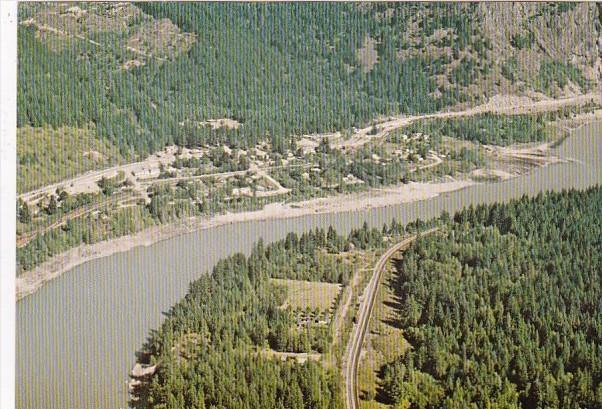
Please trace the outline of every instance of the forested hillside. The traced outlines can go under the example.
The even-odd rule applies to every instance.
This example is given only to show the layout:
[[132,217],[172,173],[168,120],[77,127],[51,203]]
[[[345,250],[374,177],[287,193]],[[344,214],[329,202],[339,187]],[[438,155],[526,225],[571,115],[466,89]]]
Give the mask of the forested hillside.
[[[171,144],[194,144],[223,141],[232,146],[253,146],[257,140],[270,140],[275,151],[283,152],[295,136],[306,133],[340,130],[368,123],[380,115],[436,111],[456,104],[473,104],[497,93],[568,95],[585,91],[599,82],[599,57],[596,43],[600,25],[596,4],[396,4],[389,3],[279,4],[206,3],[70,4],[24,4],[20,5],[18,108],[18,127],[70,127],[91,129],[98,138],[107,140],[125,159],[142,156]],[[216,118],[229,118],[242,126],[210,127],[197,125]],[[509,24],[482,24],[483,20],[497,19]]]
[[[555,162],[548,148],[559,135],[559,120],[602,114],[596,88],[599,84],[599,7],[591,4],[520,4],[302,3],[280,4],[220,3],[89,3],[23,3],[19,9],[18,153],[17,256],[19,273],[25,272],[74,247],[109,240],[153,226],[187,219],[263,209],[267,204],[349,195],[386,186],[397,187],[410,183],[449,182],[450,178],[480,182],[494,181],[529,172],[533,167]],[[543,142],[539,147],[502,150],[487,145],[507,146],[525,142]],[[507,23],[497,31],[478,23],[494,16]],[[515,112],[516,100],[525,104]]]
[[400,408],[601,408],[602,401],[602,189],[595,188],[584,192],[567,192],[514,201],[509,204],[471,208],[456,215],[443,234],[422,239],[403,255],[397,266],[399,277],[394,289],[399,299],[397,324],[412,347],[398,360],[382,368],[382,400]]

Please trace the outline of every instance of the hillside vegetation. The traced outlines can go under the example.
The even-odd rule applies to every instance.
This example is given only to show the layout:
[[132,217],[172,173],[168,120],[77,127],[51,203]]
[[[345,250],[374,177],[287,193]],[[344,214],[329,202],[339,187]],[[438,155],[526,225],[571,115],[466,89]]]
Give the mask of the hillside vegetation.
[[[548,96],[569,96],[598,86],[599,57],[595,39],[599,34],[599,12],[595,5],[513,4],[371,4],[107,3],[24,3],[19,8],[18,159],[18,220],[18,272],[25,272],[72,247],[108,240],[152,226],[193,217],[262,209],[268,203],[328,197],[388,186],[449,179],[497,180],[500,176],[483,174],[483,168],[495,168],[504,178],[523,173],[548,161],[543,151],[514,158],[480,144],[509,145],[525,142],[550,142],[554,137],[551,122],[599,109],[599,98],[567,98],[578,106],[549,105],[551,111],[509,115],[480,110],[542,98],[542,83]],[[509,24],[492,33],[475,23],[495,16]],[[404,114],[434,112],[441,117],[404,122]],[[446,117],[456,107],[466,116]],[[510,68],[500,62],[514,59],[520,62]],[[470,107],[487,99],[488,103],[473,111]],[[560,23],[575,31],[554,29]],[[500,92],[525,95],[506,98]]]
[[28,191],[35,188],[76,176],[90,170],[105,167],[117,163],[122,159],[117,148],[111,145],[108,140],[97,138],[95,127],[85,127],[77,128],[62,126],[55,129],[47,126],[36,128],[25,126],[17,129],[17,149],[19,153],[17,162],[18,172],[18,178],[17,183],[21,191]]
[[[264,355],[257,352],[267,348],[277,353],[310,352],[323,355],[330,352],[332,340],[332,321],[299,319],[299,309],[285,305],[289,288],[273,282],[272,277],[309,279],[315,283],[324,282],[346,284],[354,267],[349,263],[334,263],[337,254],[351,249],[381,248],[384,235],[399,235],[403,230],[395,222],[390,229],[372,230],[365,225],[344,238],[332,231],[317,230],[299,236],[291,232],[284,240],[268,245],[258,242],[249,257],[238,254],[220,261],[210,273],[193,282],[186,297],[172,308],[160,328],[153,332],[137,356],[140,364],[152,369],[153,373],[137,377],[130,404],[137,408],[208,408],[339,409],[343,407],[341,378],[338,370],[329,366],[325,358],[318,362],[297,363],[294,359],[282,361],[274,355]],[[330,265],[331,269],[323,269],[322,265]]]
[[[499,93],[558,96],[583,92],[599,82],[599,51],[596,44],[600,28],[596,4],[400,4],[382,3],[288,4],[195,3],[66,4],[21,4],[20,9],[19,50],[18,125],[36,127],[95,127],[98,138],[110,141],[125,158],[144,156],[170,144],[226,143],[231,146],[253,146],[259,140],[271,140],[274,150],[284,152],[294,137],[306,133],[340,130],[368,123],[380,115],[435,111],[460,104],[472,104]],[[228,118],[242,125],[237,127],[203,126],[210,119]]]

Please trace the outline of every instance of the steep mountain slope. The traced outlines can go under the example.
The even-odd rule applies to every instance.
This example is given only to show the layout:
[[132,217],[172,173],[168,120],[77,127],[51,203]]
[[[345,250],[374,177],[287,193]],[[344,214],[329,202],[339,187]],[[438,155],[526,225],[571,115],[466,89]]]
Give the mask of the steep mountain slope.
[[600,61],[599,36],[600,30],[599,9],[592,5],[573,3],[552,3],[548,4],[516,3],[509,4],[495,3],[493,4],[481,4],[478,11],[479,19],[483,22],[484,34],[492,40],[496,65],[501,65],[503,78],[500,83],[502,88],[509,87],[519,93],[529,89],[530,85],[535,90],[550,95],[567,95],[581,92],[586,82],[597,83],[602,72]]
[[[108,157],[138,158],[170,144],[226,143],[231,146],[248,146],[267,138],[276,151],[284,152],[296,135],[345,129],[369,123],[378,116],[433,111],[482,102],[495,94],[516,94],[539,98],[579,94],[598,86],[600,79],[600,10],[595,4],[393,4],[389,3],[281,4],[232,4],[131,3],[47,4],[21,4],[20,9],[18,111],[18,126],[87,128],[119,152]],[[243,125],[235,127],[203,126],[209,119],[230,118]],[[21,160],[23,170],[36,164]]]

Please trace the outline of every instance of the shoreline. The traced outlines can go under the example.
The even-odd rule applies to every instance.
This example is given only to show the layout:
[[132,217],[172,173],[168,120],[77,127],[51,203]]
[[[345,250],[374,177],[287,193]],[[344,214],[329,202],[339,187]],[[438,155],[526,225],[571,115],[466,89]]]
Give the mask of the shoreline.
[[[146,247],[167,239],[197,231],[234,223],[253,221],[284,219],[292,219],[314,214],[339,213],[386,207],[404,203],[427,200],[445,193],[461,190],[473,185],[496,182],[481,182],[467,179],[444,182],[413,182],[409,184],[371,189],[363,192],[336,195],[324,198],[317,198],[285,204],[276,202],[265,205],[263,209],[236,213],[227,213],[209,217],[194,217],[173,223],[148,227],[136,233],[88,245],[81,245],[54,256],[34,268],[16,277],[15,284],[17,302],[25,297],[34,293],[45,284],[78,266],[94,260],[130,250],[136,247]],[[585,125],[602,121],[597,114],[572,119],[579,125],[566,129],[569,135],[561,138],[560,144],[564,143],[568,137]],[[539,163],[535,168],[571,161],[567,158],[551,157],[547,155],[547,160]],[[510,179],[519,175],[499,174],[499,181]],[[549,148],[556,148],[558,144],[547,142]]]
[[161,241],[185,234],[234,223],[265,220],[292,219],[314,214],[351,212],[391,206],[404,203],[427,200],[442,194],[463,189],[479,183],[469,180],[455,180],[450,182],[432,183],[413,182],[405,185],[373,189],[363,192],[332,196],[325,198],[317,198],[291,203],[271,203],[258,210],[235,213],[227,213],[209,217],[192,217],[179,222],[149,227],[136,233],[92,244],[75,247],[53,257],[32,269],[16,277],[16,296],[17,302],[34,293],[46,283],[76,267],[90,261],[130,250],[137,247],[147,247]]

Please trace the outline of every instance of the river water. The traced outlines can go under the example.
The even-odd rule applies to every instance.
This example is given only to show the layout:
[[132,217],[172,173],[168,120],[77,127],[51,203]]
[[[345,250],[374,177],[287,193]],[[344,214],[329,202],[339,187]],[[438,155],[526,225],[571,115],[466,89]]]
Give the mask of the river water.
[[140,347],[149,331],[158,327],[164,312],[185,294],[190,281],[209,271],[218,260],[236,252],[249,252],[253,244],[261,237],[267,242],[283,238],[289,231],[302,232],[318,226],[326,228],[331,225],[344,234],[366,222],[377,227],[395,218],[406,223],[420,217],[424,219],[436,216],[445,209],[451,214],[467,205],[505,201],[526,194],[532,195],[543,191],[570,188],[585,188],[602,182],[602,127],[599,122],[579,128],[556,149],[556,154],[572,161],[536,169],[529,174],[498,183],[481,184],[423,201],[361,211],[307,216],[291,219],[244,222],[202,230],[86,263],[77,267],[45,285],[34,294],[17,302],[16,383],[17,409],[110,409],[127,407],[127,389],[128,373],[135,361],[135,351]]

